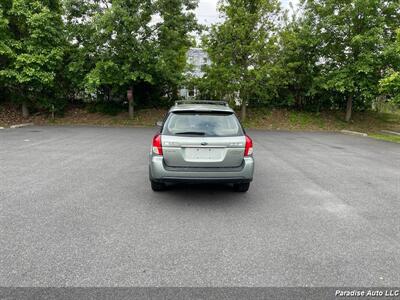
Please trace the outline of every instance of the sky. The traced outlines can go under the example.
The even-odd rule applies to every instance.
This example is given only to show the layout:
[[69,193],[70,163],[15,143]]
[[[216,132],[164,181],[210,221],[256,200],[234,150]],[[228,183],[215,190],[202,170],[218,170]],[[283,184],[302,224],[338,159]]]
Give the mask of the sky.
[[[207,25],[209,25],[218,21],[218,14],[216,10],[216,7],[218,0],[200,0],[199,5],[196,11],[196,13],[199,23]],[[281,0],[282,4],[282,7],[287,8],[289,7],[289,2],[292,2],[294,5],[298,3],[299,0]]]

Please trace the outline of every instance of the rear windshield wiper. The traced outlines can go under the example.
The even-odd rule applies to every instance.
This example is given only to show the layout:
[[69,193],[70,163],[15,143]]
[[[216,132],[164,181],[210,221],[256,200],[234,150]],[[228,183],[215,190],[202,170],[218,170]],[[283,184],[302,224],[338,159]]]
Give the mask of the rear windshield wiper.
[[201,136],[205,135],[205,132],[188,131],[187,131],[185,132],[178,132],[174,134],[179,135],[203,135]]

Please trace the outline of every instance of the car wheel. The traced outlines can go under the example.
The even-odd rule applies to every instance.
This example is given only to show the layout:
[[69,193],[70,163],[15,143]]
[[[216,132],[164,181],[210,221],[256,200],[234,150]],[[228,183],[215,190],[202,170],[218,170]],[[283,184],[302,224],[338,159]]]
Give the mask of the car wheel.
[[234,191],[239,192],[247,192],[249,188],[250,184],[251,183],[241,183],[237,184],[234,184],[233,189],[234,187]]
[[151,182],[151,187],[153,191],[161,191],[165,189],[165,184],[163,183],[152,181]]

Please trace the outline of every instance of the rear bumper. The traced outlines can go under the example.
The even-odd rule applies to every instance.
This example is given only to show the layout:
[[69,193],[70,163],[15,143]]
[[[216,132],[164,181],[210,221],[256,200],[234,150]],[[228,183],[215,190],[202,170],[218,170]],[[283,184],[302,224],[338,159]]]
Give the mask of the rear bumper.
[[251,182],[253,178],[254,168],[254,159],[251,157],[245,157],[241,166],[237,168],[172,168],[165,165],[162,156],[152,156],[150,159],[149,170],[150,180],[158,182],[168,182],[201,183],[242,183]]

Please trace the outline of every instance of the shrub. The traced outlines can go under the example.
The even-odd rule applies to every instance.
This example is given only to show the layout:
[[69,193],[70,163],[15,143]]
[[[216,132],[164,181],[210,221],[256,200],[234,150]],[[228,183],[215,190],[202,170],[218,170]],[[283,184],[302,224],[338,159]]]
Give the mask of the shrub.
[[107,115],[115,116],[117,115],[124,110],[122,104],[112,101],[108,102],[102,102],[88,103],[86,108],[89,113],[96,113],[96,112]]

